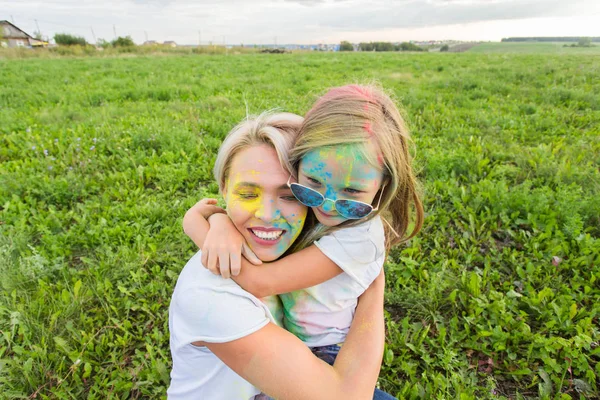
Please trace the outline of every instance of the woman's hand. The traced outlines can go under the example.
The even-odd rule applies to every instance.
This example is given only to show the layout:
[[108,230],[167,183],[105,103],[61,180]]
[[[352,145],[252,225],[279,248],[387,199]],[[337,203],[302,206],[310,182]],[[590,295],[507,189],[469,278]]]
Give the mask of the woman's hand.
[[241,256],[243,255],[247,260],[253,264],[258,265],[262,263],[247,244],[244,238],[226,214],[213,214],[210,219],[210,229],[205,239],[202,248],[202,264],[213,273],[221,276],[226,279],[239,274],[241,269]]

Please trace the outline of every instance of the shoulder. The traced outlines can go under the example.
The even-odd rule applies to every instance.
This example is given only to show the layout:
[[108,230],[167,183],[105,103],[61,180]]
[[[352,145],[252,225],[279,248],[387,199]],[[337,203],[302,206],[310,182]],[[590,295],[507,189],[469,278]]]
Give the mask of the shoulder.
[[272,318],[268,309],[261,301],[238,285],[230,279],[224,279],[213,274],[204,268],[200,261],[200,251],[185,266],[178,280],[171,302],[169,313],[173,323],[173,328],[180,337],[184,337],[183,342],[188,343],[193,341],[220,342],[226,342],[246,335],[267,324]]
[[329,248],[340,251],[343,251],[351,255],[358,261],[364,263],[368,263],[373,261],[380,257],[385,251],[385,237],[383,225],[380,217],[377,216],[369,220],[353,226],[342,228],[318,240],[315,244],[322,250]]
[[[224,279],[219,275],[215,275],[205,268],[201,261],[201,251],[198,251],[188,262],[183,269],[180,274],[174,291],[173,298],[178,304],[187,305],[200,308],[208,305],[219,306],[211,303],[218,303],[217,299],[222,300],[230,299],[232,301],[250,301],[251,303],[262,304],[256,297],[239,286],[236,282],[231,279]],[[225,301],[224,306],[230,303]]]
[[174,294],[177,295],[177,294],[190,289],[214,286],[220,284],[216,278],[221,278],[213,274],[207,269],[203,265],[201,260],[202,252],[198,251],[186,264],[180,273],[177,281]]
[[354,226],[343,228],[321,238],[315,244],[324,254],[339,266],[342,270],[348,274],[365,289],[379,273],[383,265],[385,257],[385,239],[383,226],[380,217],[377,216],[365,222]]

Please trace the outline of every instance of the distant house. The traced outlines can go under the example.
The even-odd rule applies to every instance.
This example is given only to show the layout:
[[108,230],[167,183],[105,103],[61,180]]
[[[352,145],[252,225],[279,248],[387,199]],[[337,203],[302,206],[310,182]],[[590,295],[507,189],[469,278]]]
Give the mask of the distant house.
[[177,47],[177,46],[176,42],[172,41],[165,41],[164,44],[165,45],[172,47]]
[[148,40],[144,42],[143,45],[157,45],[158,43],[156,41],[152,40]]
[[15,48],[20,47],[35,47],[47,45],[46,42],[34,38],[10,22],[5,20],[0,20],[0,45],[3,47]]

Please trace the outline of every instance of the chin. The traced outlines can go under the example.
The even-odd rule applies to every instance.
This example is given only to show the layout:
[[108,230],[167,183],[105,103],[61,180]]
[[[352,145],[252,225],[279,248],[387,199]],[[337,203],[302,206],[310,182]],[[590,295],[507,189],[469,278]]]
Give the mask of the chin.
[[318,221],[323,225],[329,227],[333,227],[338,225],[345,221],[345,219],[339,217],[339,216],[327,218],[322,216],[319,216],[316,212],[315,215],[316,216]]
[[326,220],[320,221],[322,220],[318,221],[323,225],[329,227],[334,227],[342,223],[343,221],[330,220]]
[[271,262],[276,260],[283,254],[276,254],[272,252],[262,251],[257,251],[253,249],[256,255],[261,261],[266,262]]

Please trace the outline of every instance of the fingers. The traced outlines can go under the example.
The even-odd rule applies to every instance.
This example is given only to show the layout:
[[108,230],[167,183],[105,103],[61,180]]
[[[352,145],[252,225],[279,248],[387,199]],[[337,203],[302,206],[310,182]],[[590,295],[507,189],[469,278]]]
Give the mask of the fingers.
[[229,253],[225,251],[223,251],[218,255],[219,263],[218,270],[220,271],[220,275],[225,279],[227,279],[231,277],[229,266]]
[[220,272],[217,264],[218,260],[218,253],[214,252],[209,252],[208,257],[208,261],[205,265],[212,273],[216,275],[220,275]]
[[255,265],[260,265],[263,263],[262,262],[255,254],[246,243],[243,243],[242,248],[242,255],[250,262]]
[[207,208],[210,212],[211,214],[220,213],[226,213],[226,210],[218,206],[208,206]]
[[205,248],[205,246],[203,246],[201,250],[201,262],[204,267],[207,268],[208,262],[208,252]]
[[207,205],[213,205],[217,204],[217,199],[211,198],[203,198],[203,199],[199,201],[199,203]]
[[238,276],[241,270],[241,256],[235,253],[231,253],[230,258],[230,265],[231,275],[234,276]]

